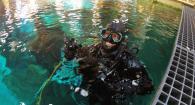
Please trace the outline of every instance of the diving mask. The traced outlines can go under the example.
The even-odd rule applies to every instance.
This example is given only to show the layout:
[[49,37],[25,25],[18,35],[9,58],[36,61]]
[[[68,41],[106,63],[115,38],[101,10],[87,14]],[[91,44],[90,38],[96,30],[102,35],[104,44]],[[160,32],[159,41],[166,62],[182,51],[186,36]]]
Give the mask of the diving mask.
[[109,30],[104,29],[103,31],[102,29],[101,36],[103,40],[115,43],[117,43],[121,42],[122,38],[122,34],[121,33],[113,32]]

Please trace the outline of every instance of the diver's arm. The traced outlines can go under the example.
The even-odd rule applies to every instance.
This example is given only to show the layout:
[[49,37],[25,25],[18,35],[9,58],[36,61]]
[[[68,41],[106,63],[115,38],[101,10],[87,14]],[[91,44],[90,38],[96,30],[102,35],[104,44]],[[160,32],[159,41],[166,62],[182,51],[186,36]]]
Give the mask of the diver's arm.
[[140,68],[140,70],[136,73],[137,75],[136,74],[137,82],[138,84],[136,93],[139,94],[146,94],[151,93],[152,89],[153,91],[153,86],[152,81],[149,77],[147,72],[145,68]]
[[137,58],[131,58],[133,59],[129,59],[128,62],[128,67],[130,71],[133,75],[134,76],[130,78],[133,78],[132,85],[134,85],[136,88],[136,93],[139,94],[145,94],[149,93],[153,90],[153,86],[152,81],[149,77],[145,67]]

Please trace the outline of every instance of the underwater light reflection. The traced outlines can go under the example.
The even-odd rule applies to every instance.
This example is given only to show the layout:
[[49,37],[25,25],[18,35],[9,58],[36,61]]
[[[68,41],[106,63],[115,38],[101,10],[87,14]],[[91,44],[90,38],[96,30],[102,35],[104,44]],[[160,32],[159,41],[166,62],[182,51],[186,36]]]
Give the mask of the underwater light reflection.
[[[81,9],[83,5],[83,0],[66,0],[65,2],[64,0],[65,6],[70,8],[70,10],[74,10]],[[58,1],[62,1],[60,0],[55,0]]]
[[37,1],[35,0],[24,1],[20,0],[16,0],[16,2],[14,3],[16,3],[15,18],[18,19],[22,19],[20,18],[24,19],[29,18],[33,15],[38,12],[38,8]]

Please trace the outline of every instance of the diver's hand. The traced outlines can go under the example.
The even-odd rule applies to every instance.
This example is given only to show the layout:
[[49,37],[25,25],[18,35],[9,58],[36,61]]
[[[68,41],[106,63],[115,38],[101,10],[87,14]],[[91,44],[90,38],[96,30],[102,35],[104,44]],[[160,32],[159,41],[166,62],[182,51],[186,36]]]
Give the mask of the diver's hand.
[[143,81],[140,81],[137,91],[138,94],[150,94],[154,89],[153,85],[151,80],[147,80]]
[[74,58],[77,52],[77,49],[81,47],[81,45],[77,44],[76,40],[73,38],[69,40],[68,38],[64,38],[64,48],[65,58],[69,60],[70,60]]

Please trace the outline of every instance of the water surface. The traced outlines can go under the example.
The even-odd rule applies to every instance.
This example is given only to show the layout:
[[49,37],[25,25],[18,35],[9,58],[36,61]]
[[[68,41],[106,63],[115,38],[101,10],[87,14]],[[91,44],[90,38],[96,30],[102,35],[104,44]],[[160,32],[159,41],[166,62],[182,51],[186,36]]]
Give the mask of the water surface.
[[[166,69],[173,47],[180,19],[181,10],[173,8],[172,7],[157,3],[152,3],[152,0],[0,0],[0,55],[6,58],[6,67],[10,69],[11,73],[5,76],[0,72],[2,79],[0,82],[0,87],[7,91],[3,94],[7,93],[5,98],[10,96],[10,101],[3,105],[15,105],[15,103],[23,102],[28,105],[36,103],[38,97],[37,93],[43,83],[50,75],[55,66],[60,62],[60,50],[63,46],[63,40],[64,36],[73,37],[77,39],[84,45],[88,45],[100,42],[98,34],[101,28],[106,26],[106,24],[114,19],[122,17],[128,19],[128,27],[130,31],[129,38],[129,47],[136,46],[140,48],[139,58],[146,64],[148,71],[154,82],[155,88],[157,88]],[[41,105],[47,105],[50,103],[54,105],[66,105],[87,104],[86,99],[81,97],[75,100],[75,95],[68,91],[68,88],[59,84],[53,82],[46,87],[41,98]],[[132,105],[149,105],[155,92],[150,95],[142,96],[135,96],[132,100]]]

